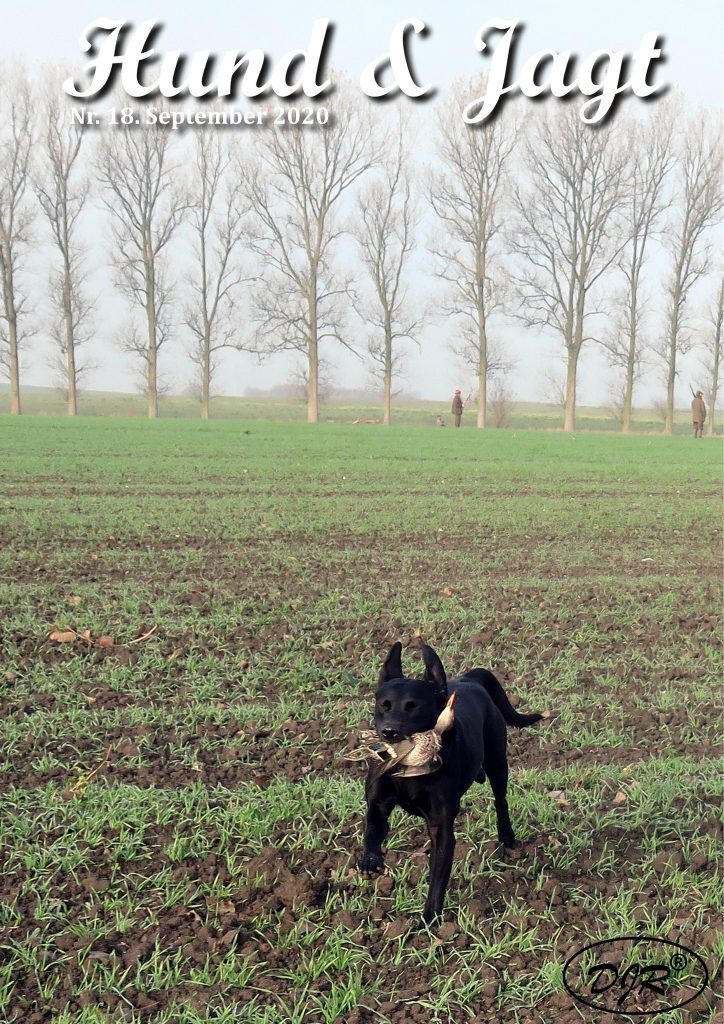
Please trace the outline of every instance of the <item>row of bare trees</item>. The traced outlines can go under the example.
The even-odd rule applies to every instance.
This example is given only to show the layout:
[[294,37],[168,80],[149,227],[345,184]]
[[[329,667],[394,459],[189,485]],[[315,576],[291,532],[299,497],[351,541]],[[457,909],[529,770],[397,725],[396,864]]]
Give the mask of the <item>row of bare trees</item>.
[[[196,128],[185,137],[161,128],[122,124],[94,131],[71,120],[54,76],[38,97],[21,68],[15,67],[0,100],[0,360],[10,383],[12,412],[20,412],[20,355],[41,314],[51,310],[45,332],[53,341],[61,363],[70,413],[75,415],[85,347],[97,327],[85,226],[102,218],[115,283],[129,304],[129,322],[117,336],[141,364],[150,417],[158,415],[159,354],[172,337],[185,337],[200,387],[202,415],[207,417],[221,350],[296,351],[303,357],[309,421],[318,420],[321,350],[334,341],[359,354],[361,334],[382,391],[386,424],[407,343],[420,344],[424,322],[437,317],[450,325],[450,345],[475,378],[478,427],[489,423],[489,385],[512,365],[497,339],[503,315],[559,337],[566,366],[564,429],[574,430],[579,361],[583,347],[599,343],[622,374],[623,430],[630,430],[635,385],[646,356],[657,358],[667,389],[666,432],[672,432],[677,364],[694,342],[692,288],[704,275],[717,282],[706,345],[712,407],[719,387],[723,279],[712,249],[724,199],[721,186],[722,129],[712,114],[687,112],[676,97],[659,103],[640,119],[624,114],[593,130],[564,104],[518,121],[509,116],[472,130],[458,116],[465,97],[481,83],[459,82],[439,107],[434,145],[425,147],[413,124],[400,112],[387,118],[343,85],[336,90],[329,125],[264,127],[242,136],[221,128]],[[41,234],[38,219],[45,220],[55,254],[42,303],[30,274],[29,257]],[[435,308],[420,295],[420,254],[429,253],[438,285]],[[652,334],[656,316],[666,324],[657,341]],[[421,149],[427,158],[424,170],[412,166]]]

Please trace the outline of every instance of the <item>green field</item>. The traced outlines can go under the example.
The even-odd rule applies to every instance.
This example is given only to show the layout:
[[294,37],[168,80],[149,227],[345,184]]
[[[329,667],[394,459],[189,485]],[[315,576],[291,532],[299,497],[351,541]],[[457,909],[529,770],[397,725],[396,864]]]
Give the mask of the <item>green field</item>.
[[[724,943],[721,932],[721,444],[690,439],[510,430],[489,432],[233,421],[12,418],[0,418],[2,709],[0,840],[0,1022],[87,1024],[116,1021],[186,1024],[405,1024],[409,1021],[594,1022],[562,987],[562,964],[590,941],[640,932],[681,942],[705,958],[713,983],[690,1007],[665,1015],[666,1024],[714,1024]],[[524,710],[551,710],[552,719],[527,731],[510,730],[511,814],[522,848],[508,853],[497,847],[490,789],[476,786],[465,796],[444,924],[437,936],[404,932],[424,904],[427,870],[422,824],[396,811],[388,847],[389,874],[370,882],[355,871],[363,813],[363,771],[338,757],[368,721],[379,663],[393,639],[410,640],[418,629],[439,652],[450,675],[476,665],[491,667]]]
[[[219,396],[212,400],[211,415],[214,420],[273,421],[283,423],[306,423],[306,405],[304,401],[269,397],[249,398]],[[86,416],[146,418],[147,404],[144,395],[86,391],[79,395],[79,415]],[[507,427],[514,430],[533,429],[556,430],[563,427],[563,411],[550,403],[511,402]],[[434,427],[436,415],[442,415],[450,427],[450,397],[438,401],[399,398],[392,406],[395,425]],[[382,419],[382,402],[371,395],[365,399],[352,400],[335,397],[322,401],[320,417],[326,423],[351,424],[357,419]],[[29,387],[22,391],[23,412],[33,416],[62,416],[65,412],[65,400],[61,391],[49,388]],[[577,430],[619,432],[620,426],[611,408],[579,406],[577,413]],[[199,419],[200,403],[190,396],[168,395],[160,399],[160,417],[174,419]],[[662,433],[664,419],[652,409],[643,408],[634,411],[632,430],[641,433]],[[691,413],[687,410],[675,410],[674,433],[683,435],[691,433]],[[10,411],[8,387],[0,383],[0,415]],[[471,406],[463,418],[462,429],[475,429],[476,415]],[[491,429],[496,426],[493,410],[489,413]],[[721,427],[717,416],[717,430]]]

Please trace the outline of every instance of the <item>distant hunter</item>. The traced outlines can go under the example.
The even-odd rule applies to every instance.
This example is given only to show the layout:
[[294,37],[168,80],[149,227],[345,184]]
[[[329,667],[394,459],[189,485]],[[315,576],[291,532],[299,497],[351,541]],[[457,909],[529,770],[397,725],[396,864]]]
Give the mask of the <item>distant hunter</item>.
[[454,419],[454,426],[458,429],[461,425],[461,420],[464,406],[461,395],[461,389],[457,388],[455,391],[451,407],[451,413]]
[[699,438],[703,436],[703,429],[706,418],[706,409],[703,397],[703,393],[700,389],[696,393],[691,403],[694,437]]

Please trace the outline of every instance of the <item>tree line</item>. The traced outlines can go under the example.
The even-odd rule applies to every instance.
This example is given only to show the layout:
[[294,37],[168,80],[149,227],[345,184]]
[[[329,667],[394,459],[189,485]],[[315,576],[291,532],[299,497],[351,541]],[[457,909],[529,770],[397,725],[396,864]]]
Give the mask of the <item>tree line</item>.
[[[117,339],[141,367],[149,417],[158,416],[159,361],[171,337],[183,337],[198,382],[202,417],[207,418],[221,351],[230,348],[258,353],[300,352],[310,422],[317,422],[323,350],[336,343],[364,355],[383,392],[384,422],[389,424],[395,388],[409,344],[421,345],[424,324],[437,317],[449,322],[452,348],[475,377],[478,427],[490,421],[490,388],[512,365],[495,335],[501,316],[556,334],[565,360],[564,428],[574,430],[580,351],[599,344],[620,376],[622,429],[630,430],[635,388],[646,359],[657,361],[666,390],[665,432],[672,433],[678,360],[697,343],[705,358],[709,404],[713,411],[719,387],[724,280],[716,233],[723,205],[721,119],[711,111],[687,109],[680,97],[668,97],[640,112],[621,111],[603,126],[587,127],[570,104],[548,104],[521,118],[511,112],[474,129],[460,118],[461,101],[480,80],[460,81],[436,107],[434,132],[422,131],[400,110],[383,112],[342,83],[334,92],[327,125],[265,127],[238,131],[198,127],[184,135],[164,128],[122,123],[102,130],[75,122],[58,86],[60,71],[35,86],[22,66],[5,67],[0,110],[0,366],[9,381],[12,413],[21,413],[21,354],[36,332],[51,338],[71,415],[77,414],[77,395],[96,327],[97,306],[89,279],[91,260],[83,234],[93,207],[101,208],[114,284],[127,301],[128,319]],[[46,288],[32,274],[28,258],[43,240],[54,252]],[[414,296],[415,260],[425,259],[433,302]],[[698,296],[708,289],[711,303],[705,310]],[[127,108],[126,97],[107,104]]]

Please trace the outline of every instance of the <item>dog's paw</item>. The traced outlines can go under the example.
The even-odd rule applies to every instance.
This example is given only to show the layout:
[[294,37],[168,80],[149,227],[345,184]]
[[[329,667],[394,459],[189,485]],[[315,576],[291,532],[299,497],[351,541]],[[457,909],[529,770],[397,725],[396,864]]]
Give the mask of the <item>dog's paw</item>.
[[382,874],[384,871],[384,860],[381,854],[370,852],[365,852],[358,863],[358,870],[363,874],[367,875]]
[[505,849],[510,850],[518,848],[519,844],[512,832],[508,833],[498,835],[498,839]]

